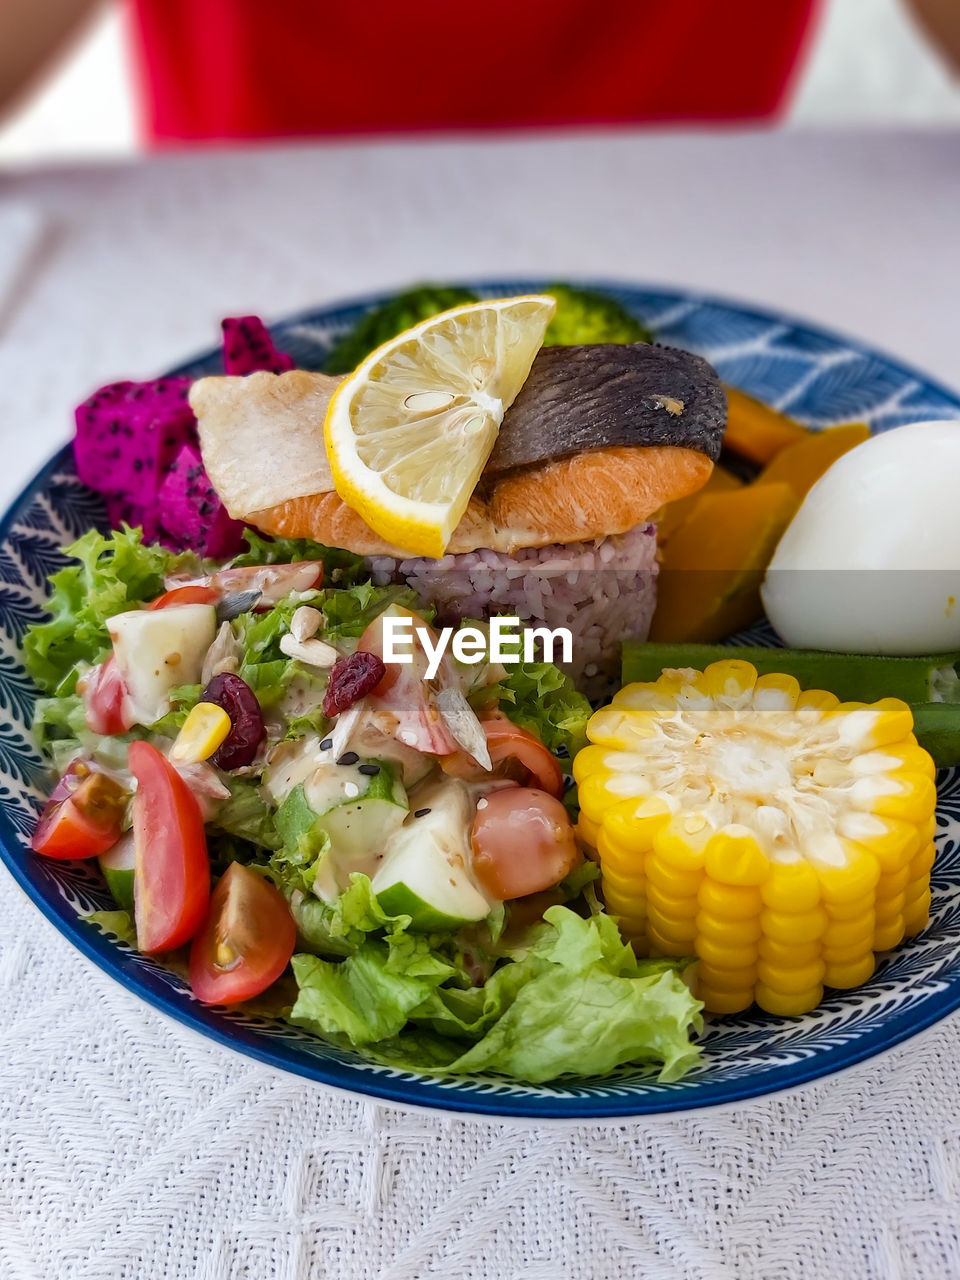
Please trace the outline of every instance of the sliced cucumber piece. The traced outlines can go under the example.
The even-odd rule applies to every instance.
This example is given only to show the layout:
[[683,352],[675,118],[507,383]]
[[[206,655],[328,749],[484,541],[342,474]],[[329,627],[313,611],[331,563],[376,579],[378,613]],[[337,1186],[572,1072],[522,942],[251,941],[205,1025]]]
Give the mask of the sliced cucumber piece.
[[119,906],[132,913],[134,909],[134,845],[133,832],[130,831],[108,850],[99,856],[98,860],[108,888]]
[[391,765],[383,761],[358,761],[352,765],[333,765],[318,771],[304,786],[305,799],[318,815],[318,826],[329,835],[333,855],[339,867],[346,871],[365,869],[357,862],[383,852],[390,837],[401,826],[409,811],[406,792],[398,774]]
[[472,880],[469,843],[470,805],[466,788],[461,784],[449,780],[424,789],[416,797],[418,817],[412,817],[396,832],[388,843],[383,861],[372,881],[372,888],[384,910],[391,915],[406,914],[411,916],[414,928],[421,930],[452,929],[483,919],[490,913],[491,905]]

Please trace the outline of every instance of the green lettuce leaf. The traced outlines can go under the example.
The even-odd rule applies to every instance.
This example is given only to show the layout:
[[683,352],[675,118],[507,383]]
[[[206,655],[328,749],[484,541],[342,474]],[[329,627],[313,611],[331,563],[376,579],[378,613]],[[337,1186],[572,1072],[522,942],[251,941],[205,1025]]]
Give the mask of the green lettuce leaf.
[[220,777],[231,793],[231,797],[220,805],[210,823],[215,828],[264,849],[276,851],[283,842],[276,823],[276,817],[261,795],[259,780],[253,777],[224,774]]
[[433,611],[424,609],[415,592],[407,586],[394,584],[380,587],[365,581],[347,590],[325,591],[315,605],[323,611],[325,622],[321,637],[335,645],[353,639],[359,639],[370,622],[392,604],[397,604],[420,614],[428,620],[432,619]]
[[586,743],[586,724],[591,712],[590,703],[576,689],[570,677],[553,664],[544,662],[520,662],[505,669],[507,674],[495,685],[487,688],[486,696],[498,695],[502,711],[513,721],[534,734],[555,754],[572,758]]
[[584,918],[565,906],[548,909],[543,923],[528,930],[522,947],[514,947],[483,985],[470,986],[454,935],[423,936],[406,932],[409,920],[385,918],[365,877],[358,877],[337,904],[317,904],[315,918],[324,922],[324,951],[335,933],[346,959],[339,961],[300,953],[292,962],[300,993],[290,1018],[300,1026],[367,1050],[380,1060],[423,1070],[500,1073],[536,1083],[562,1076],[600,1076],[625,1063],[655,1063],[663,1080],[677,1079],[698,1061],[699,1051],[689,1036],[701,1028],[700,1007],[681,976],[688,962],[672,960],[640,961],[621,937],[613,919],[601,913]]
[[79,663],[92,664],[102,661],[111,646],[104,624],[108,618],[164,592],[164,574],[173,570],[181,559],[161,546],[143,545],[141,530],[127,528],[104,535],[92,529],[64,552],[77,561],[51,577],[53,592],[48,605],[50,620],[31,627],[24,638],[25,666],[43,692],[73,693],[73,687],[59,687],[72,675],[74,685]]
[[699,1058],[699,1049],[690,1043],[690,1030],[701,1030],[700,1005],[681,978],[676,961],[639,961],[621,937],[612,917],[597,914],[584,920],[566,907],[556,906],[544,913],[547,926],[525,957],[497,970],[484,989],[484,1017],[496,1017],[480,1041],[448,1066],[454,1072],[494,1071],[536,1083],[565,1075],[600,1076],[625,1063],[660,1063],[660,1080],[678,1080]]
[[347,586],[370,576],[364,558],[338,548],[332,548],[308,539],[294,539],[266,537],[248,528],[243,534],[249,548],[235,557],[230,563],[237,567],[292,563],[307,560],[321,560],[324,565],[324,580],[328,583]]

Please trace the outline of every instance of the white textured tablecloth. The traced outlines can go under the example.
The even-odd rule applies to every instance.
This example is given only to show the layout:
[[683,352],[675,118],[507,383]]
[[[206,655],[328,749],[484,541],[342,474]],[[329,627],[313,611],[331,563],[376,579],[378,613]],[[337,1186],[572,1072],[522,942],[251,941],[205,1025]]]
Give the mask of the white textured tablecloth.
[[[0,873],[0,1276],[37,1280],[128,1278],[156,1280],[374,1280],[620,1280],[785,1280],[795,1277],[911,1279],[960,1276],[960,1020],[954,1017],[890,1054],[794,1094],[697,1116],[567,1129],[436,1118],[355,1101],[265,1069],[187,1033],[134,999],[79,956]],[[47,232],[0,330],[0,496],[8,498],[68,432],[72,405],[105,379],[148,376],[214,340],[219,316],[255,309],[266,316],[425,277],[588,274],[691,285],[785,308],[881,344],[955,385],[960,381],[956,286],[960,273],[960,134],[883,136],[629,137],[461,145],[369,146],[169,157],[130,167],[0,176],[0,197],[36,207]]]

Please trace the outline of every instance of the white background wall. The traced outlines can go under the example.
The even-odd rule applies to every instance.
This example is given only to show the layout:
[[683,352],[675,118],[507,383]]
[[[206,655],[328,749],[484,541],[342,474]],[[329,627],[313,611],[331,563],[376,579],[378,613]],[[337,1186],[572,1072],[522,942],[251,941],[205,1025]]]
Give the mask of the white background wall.
[[[960,86],[949,75],[912,24],[899,0],[830,0],[789,118],[792,124],[960,124]],[[0,131],[0,163],[25,163],[67,158],[129,155],[136,150],[136,130],[120,12],[111,8],[95,23],[39,94]]]

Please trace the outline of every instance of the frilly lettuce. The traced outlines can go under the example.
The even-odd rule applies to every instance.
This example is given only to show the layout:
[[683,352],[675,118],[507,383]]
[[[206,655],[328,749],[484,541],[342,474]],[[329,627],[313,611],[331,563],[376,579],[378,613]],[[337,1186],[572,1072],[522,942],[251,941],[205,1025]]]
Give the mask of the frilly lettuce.
[[681,975],[688,961],[638,960],[610,917],[598,913],[584,918],[564,905],[548,908],[542,924],[534,927],[525,945],[506,952],[500,965],[482,986],[471,986],[452,937],[408,934],[404,918],[385,919],[364,876],[358,878],[336,906],[321,904],[316,916],[338,931],[343,960],[299,953],[292,962],[300,993],[289,1017],[299,1026],[366,1050],[380,1060],[417,1069],[456,1072],[495,1072],[536,1083],[562,1076],[600,1076],[625,1063],[657,1064],[660,1080],[676,1080],[695,1064],[700,1054],[689,1035],[701,1029],[700,1008]]

